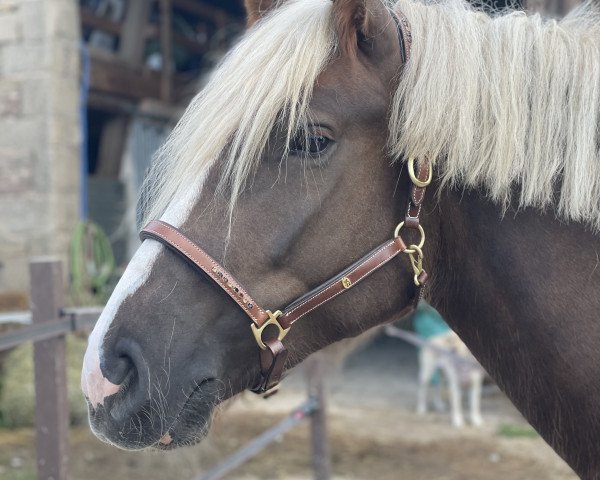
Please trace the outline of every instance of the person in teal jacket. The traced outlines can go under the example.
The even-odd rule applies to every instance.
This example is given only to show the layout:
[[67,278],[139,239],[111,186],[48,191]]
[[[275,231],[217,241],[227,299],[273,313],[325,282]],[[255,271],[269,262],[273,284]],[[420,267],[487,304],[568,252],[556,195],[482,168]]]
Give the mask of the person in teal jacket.
[[417,335],[424,339],[428,339],[435,336],[447,333],[450,329],[450,328],[437,311],[425,301],[421,300],[417,309],[413,316],[413,327]]

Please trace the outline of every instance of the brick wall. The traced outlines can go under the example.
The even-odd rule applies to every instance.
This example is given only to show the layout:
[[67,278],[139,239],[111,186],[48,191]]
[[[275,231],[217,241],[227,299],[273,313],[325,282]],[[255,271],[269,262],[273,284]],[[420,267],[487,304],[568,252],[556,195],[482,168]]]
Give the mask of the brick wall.
[[66,258],[71,231],[78,218],[79,186],[79,152],[80,142],[79,119],[79,23],[77,0],[0,0],[0,291],[28,290],[28,259],[33,256],[58,254]]

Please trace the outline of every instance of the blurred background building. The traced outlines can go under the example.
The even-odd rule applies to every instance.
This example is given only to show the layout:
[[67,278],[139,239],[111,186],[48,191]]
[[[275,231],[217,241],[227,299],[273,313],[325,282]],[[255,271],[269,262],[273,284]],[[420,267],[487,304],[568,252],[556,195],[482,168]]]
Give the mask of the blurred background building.
[[134,216],[137,191],[153,153],[162,142],[201,83],[204,75],[215,65],[243,29],[244,15],[242,1],[189,0],[0,0],[0,296],[0,305],[5,309],[26,307],[25,293],[29,284],[27,262],[32,256],[54,254],[69,260],[69,245],[78,220],[88,218],[99,224],[107,234],[114,250],[116,265],[123,264],[137,244]]
[[79,108],[80,74],[79,58],[80,32],[78,6],[74,1],[19,1],[1,0],[0,8],[0,291],[28,289],[27,262],[30,256],[55,252],[64,254],[67,250],[72,228],[77,219],[80,194],[80,156],[81,134]]

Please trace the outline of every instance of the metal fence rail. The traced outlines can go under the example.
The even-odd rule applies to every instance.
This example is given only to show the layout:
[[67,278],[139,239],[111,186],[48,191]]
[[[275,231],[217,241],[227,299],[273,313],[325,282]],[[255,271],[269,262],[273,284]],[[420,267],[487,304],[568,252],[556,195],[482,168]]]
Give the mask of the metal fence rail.
[[283,420],[273,427],[265,431],[229,457],[220,464],[197,478],[196,480],[216,480],[220,479],[256,455],[284,433],[296,426],[308,417],[312,416],[320,407],[318,400],[314,397],[310,397],[295,409]]
[[288,416],[279,423],[258,436],[218,465],[204,474],[197,477],[196,480],[217,480],[222,478],[244,463],[264,449],[281,435],[299,424],[305,419],[310,419],[310,439],[312,468],[315,480],[328,480],[331,476],[331,465],[327,432],[326,411],[323,376],[323,362],[319,354],[315,355],[306,361],[306,377],[308,398],[298,407],[288,414]]
[[26,324],[31,324],[31,311],[16,311],[14,312],[6,312],[0,313],[0,324],[13,323],[23,324],[28,325]]
[[[62,312],[59,320],[40,323],[21,328],[15,331],[0,335],[0,352],[7,350],[28,342],[37,342],[58,337],[74,332],[88,329],[94,326],[103,307],[95,307],[93,308],[69,309],[68,313]],[[10,320],[10,317],[5,317]]]
[[66,335],[72,332],[90,329],[95,323],[103,307],[63,308],[65,303],[62,267],[60,260],[51,257],[30,262],[30,295],[32,308],[31,312],[15,312],[3,314],[0,318],[0,323],[18,323],[26,325],[20,329],[0,335],[0,353],[28,342],[34,342],[34,359],[36,410],[37,477],[41,480],[69,480],[68,469],[69,450],[68,446],[69,416],[67,396],[66,361]]
[[54,338],[64,335],[72,331],[71,324],[71,320],[67,318],[63,318],[55,321],[46,322],[34,325],[1,335],[0,336],[0,351],[5,351],[28,342],[37,342]]
[[[28,342],[34,342],[36,412],[37,476],[38,480],[68,480],[69,449],[68,445],[69,421],[66,369],[66,335],[73,332],[89,330],[96,322],[103,307],[64,308],[65,303],[62,264],[58,259],[44,258],[30,263],[30,297],[32,308],[31,312],[18,312],[3,314],[0,318],[0,323],[19,323],[27,325],[17,330],[0,335],[0,353]],[[319,362],[314,362],[307,377],[309,398],[280,423],[257,437],[246,446],[223,463],[199,478],[203,480],[212,480],[220,478],[249,459],[280,435],[308,417],[311,423],[312,464],[316,480],[327,480],[330,476],[329,450],[327,441],[322,377]]]

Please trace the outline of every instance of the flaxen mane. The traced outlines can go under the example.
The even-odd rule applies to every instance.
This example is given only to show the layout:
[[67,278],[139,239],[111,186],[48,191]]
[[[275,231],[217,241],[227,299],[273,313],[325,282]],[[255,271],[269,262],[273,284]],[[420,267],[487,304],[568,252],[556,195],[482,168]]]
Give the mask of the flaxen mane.
[[[585,222],[600,230],[600,10],[588,4],[558,23],[515,11],[491,17],[475,11],[462,0],[445,0],[430,5],[402,0],[394,6],[409,18],[413,37],[411,60],[402,74],[391,111],[390,140],[393,155],[408,157],[428,157],[436,163],[436,173],[446,185],[484,186],[491,198],[507,206],[513,191],[519,191],[519,205],[545,208],[554,204],[562,218]],[[307,121],[312,91],[318,77],[339,51],[334,25],[331,0],[290,0],[258,22],[227,56],[206,88],[196,97],[158,155],[145,186],[145,219],[159,218],[174,199],[197,187],[203,171],[220,159],[224,162],[224,176],[231,191],[232,206],[260,159],[272,130],[281,129],[290,137]]]
[[506,206],[511,199],[511,192],[518,189],[520,206],[546,207],[555,204],[563,218],[586,222],[596,230],[600,229],[600,10],[590,4],[583,6],[560,22],[544,20],[538,15],[528,16],[521,12],[510,12],[492,17],[476,12],[461,0],[451,0],[429,5],[402,0],[395,7],[406,15],[411,23],[413,39],[411,61],[403,73],[394,103],[391,121],[391,142],[394,153],[407,157],[428,157],[436,163],[436,173],[445,184],[473,186],[483,185],[492,199]]
[[[306,123],[311,95],[318,76],[330,61],[336,48],[335,34],[331,24],[331,2],[327,0],[293,0],[276,9],[253,27],[227,56],[214,73],[209,83],[193,100],[170,137],[157,154],[154,165],[145,183],[144,191],[145,203],[143,207],[145,221],[160,217],[172,201],[197,186],[199,175],[218,160],[224,161],[224,177],[231,192],[232,205],[257,164],[273,130],[277,128],[283,130],[289,139],[295,134],[297,127]],[[282,118],[288,119],[282,125]]]

